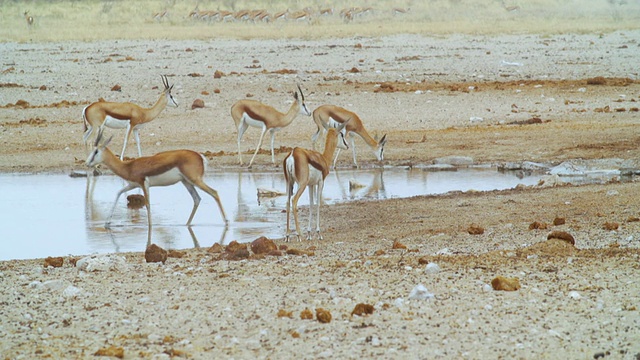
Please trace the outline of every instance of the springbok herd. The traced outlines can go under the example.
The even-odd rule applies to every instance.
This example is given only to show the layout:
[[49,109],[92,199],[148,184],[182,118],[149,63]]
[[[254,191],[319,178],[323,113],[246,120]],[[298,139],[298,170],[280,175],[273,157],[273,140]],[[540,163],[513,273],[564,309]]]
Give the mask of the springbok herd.
[[[119,198],[124,193],[139,187],[143,191],[148,218],[148,245],[151,245],[151,215],[149,197],[149,188],[155,186],[167,186],[181,182],[187,189],[193,200],[193,207],[186,226],[191,224],[201,199],[195,187],[210,195],[217,203],[224,222],[228,227],[228,221],[217,192],[203,181],[206,169],[206,160],[204,156],[191,150],[175,150],[162,152],[151,156],[142,156],[138,130],[155,119],[167,106],[179,106],[171,93],[172,88],[166,76],[162,76],[163,90],[159,98],[151,108],[144,108],[129,102],[124,103],[99,101],[86,106],[82,112],[85,145],[93,137],[93,148],[86,161],[88,168],[103,164],[128,183],[118,192],[110,214],[105,224],[108,229]],[[371,149],[377,160],[382,162],[386,135],[378,140],[369,135],[358,115],[346,109],[333,105],[322,105],[312,112],[306,107],[303,90],[298,86],[294,94],[294,102],[285,114],[270,106],[254,100],[244,99],[237,101],[229,111],[238,132],[237,136],[239,164],[243,165],[241,143],[243,135],[250,126],[261,129],[260,139],[247,167],[251,167],[262,144],[265,135],[269,130],[271,137],[271,161],[275,165],[274,145],[276,132],[292,123],[299,114],[312,117],[318,129],[312,136],[313,149],[295,148],[283,159],[282,164],[287,192],[287,220],[285,241],[293,237],[301,241],[297,207],[298,200],[307,188],[309,196],[309,220],[306,239],[322,238],[320,227],[320,208],[324,182],[331,168],[332,157],[334,168],[340,149],[349,149],[345,136],[350,135],[354,164],[357,168],[354,135],[359,135]],[[126,129],[123,147],[119,158],[107,148],[112,138],[104,139],[103,134],[104,127],[116,129]],[[124,160],[128,138],[133,132],[139,156],[132,160]],[[326,134],[323,153],[315,151],[315,144],[321,134]],[[296,230],[290,231],[290,220],[292,208]],[[311,230],[314,205],[316,212],[315,229]],[[294,188],[297,183],[297,189],[294,194]]]
[[[289,21],[306,22],[311,23],[321,18],[339,17],[342,21],[349,22],[372,15],[376,13],[384,13],[396,15],[404,15],[409,13],[411,9],[403,8],[395,8],[388,10],[376,10],[371,7],[351,7],[342,9],[338,11],[333,8],[323,8],[315,9],[311,7],[307,7],[301,10],[287,10],[275,12],[270,12],[264,9],[231,11],[223,10],[199,10],[197,7],[187,15],[187,18],[195,21],[210,22],[227,22],[250,23],[269,23],[279,21]],[[169,17],[169,11],[166,10],[152,14],[153,20],[160,21]]]

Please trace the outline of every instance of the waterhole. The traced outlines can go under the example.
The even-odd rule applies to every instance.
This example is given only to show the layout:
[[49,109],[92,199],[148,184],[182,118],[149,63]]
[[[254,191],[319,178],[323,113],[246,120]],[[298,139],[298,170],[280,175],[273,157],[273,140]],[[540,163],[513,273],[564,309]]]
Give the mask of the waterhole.
[[[122,196],[116,206],[110,230],[104,227],[117,192],[125,183],[117,176],[105,175],[96,177],[92,192],[88,190],[89,178],[76,178],[60,174],[0,175],[0,212],[3,216],[3,225],[0,229],[0,260],[39,258],[45,257],[135,251],[144,251],[147,239],[147,214],[144,208],[136,210],[128,209],[126,195]],[[284,176],[279,172],[238,172],[207,173],[205,181],[218,192],[230,222],[226,232],[215,200],[201,191],[202,200],[190,228],[185,225],[193,205],[191,197],[181,184],[151,188],[150,195],[153,226],[152,241],[165,249],[180,249],[194,247],[208,247],[217,241],[224,245],[232,241],[249,242],[262,235],[275,240],[283,237],[286,224],[286,196],[258,197],[258,189],[285,193]],[[499,172],[494,169],[480,168],[459,169],[455,171],[430,172],[419,169],[390,168],[365,170],[342,170],[330,173],[325,185],[323,198],[326,205],[357,200],[373,200],[410,197],[420,195],[474,190],[483,191],[513,188],[519,184],[532,185],[539,181],[540,175],[527,176],[514,172]],[[308,195],[305,191],[299,203],[302,227],[307,225]],[[321,226],[326,227],[327,218],[322,218]],[[141,193],[136,189],[128,194]]]

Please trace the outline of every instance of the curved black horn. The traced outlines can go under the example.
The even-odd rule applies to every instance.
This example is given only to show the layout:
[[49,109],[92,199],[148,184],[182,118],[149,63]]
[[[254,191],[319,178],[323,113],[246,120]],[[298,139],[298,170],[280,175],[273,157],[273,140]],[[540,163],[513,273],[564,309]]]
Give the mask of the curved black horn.
[[301,96],[301,100],[304,102],[305,101],[304,96],[304,95],[299,84],[297,84],[297,87]]

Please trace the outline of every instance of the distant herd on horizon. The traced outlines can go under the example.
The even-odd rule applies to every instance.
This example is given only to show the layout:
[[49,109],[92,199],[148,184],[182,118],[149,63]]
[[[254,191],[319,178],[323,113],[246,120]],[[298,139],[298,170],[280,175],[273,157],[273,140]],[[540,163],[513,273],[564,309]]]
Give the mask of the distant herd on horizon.
[[[370,136],[356,113],[335,105],[321,105],[312,112],[307,108],[303,91],[298,84],[293,96],[294,100],[287,112],[283,113],[268,105],[255,100],[243,99],[236,102],[231,108],[230,113],[237,130],[238,157],[240,165],[244,165],[241,148],[241,140],[249,126],[261,129],[260,139],[247,168],[251,168],[268,130],[271,136],[271,163],[276,164],[274,150],[275,132],[291,124],[298,114],[312,117],[318,129],[311,137],[313,149],[295,147],[282,161],[287,197],[287,221],[285,241],[295,238],[300,242],[301,238],[297,207],[298,201],[307,187],[309,195],[309,221],[306,239],[322,239],[320,224],[320,209],[324,182],[331,168],[334,168],[340,151],[349,149],[346,137],[350,138],[354,166],[358,167],[354,135],[359,135],[371,149],[378,161],[384,160],[384,147],[387,141],[386,134],[377,140]],[[161,76],[164,90],[152,108],[144,108],[129,102],[113,102],[99,101],[86,106],[82,112],[84,128],[83,143],[93,146],[85,164],[92,168],[102,164],[129,183],[118,192],[105,226],[108,229],[118,201],[123,193],[138,188],[142,189],[148,216],[148,245],[151,244],[152,224],[149,197],[149,188],[155,186],[167,186],[181,182],[192,197],[194,205],[186,225],[190,226],[201,199],[196,187],[213,197],[217,203],[225,225],[229,223],[217,192],[203,181],[207,160],[202,154],[189,150],[176,150],[161,152],[151,156],[143,156],[140,143],[139,130],[157,117],[167,106],[179,107],[171,92],[174,85],[169,84],[166,76]],[[119,157],[112,153],[108,146],[112,137],[105,139],[103,132],[105,127],[116,129],[125,129],[124,144]],[[124,160],[129,137],[133,132],[139,157],[132,160]],[[315,150],[316,144],[322,134],[326,134],[323,153]],[[314,206],[316,211],[315,229],[311,229]],[[294,217],[295,229],[291,231],[290,224],[291,211]],[[297,189],[294,194],[294,187],[297,183]]]

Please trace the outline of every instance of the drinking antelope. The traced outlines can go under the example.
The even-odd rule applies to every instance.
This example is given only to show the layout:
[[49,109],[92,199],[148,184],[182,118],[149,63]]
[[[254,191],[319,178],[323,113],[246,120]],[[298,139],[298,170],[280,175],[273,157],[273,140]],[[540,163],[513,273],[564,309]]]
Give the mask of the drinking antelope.
[[[309,192],[309,222],[307,236],[308,241],[312,239],[312,219],[315,197],[317,204],[315,233],[321,241],[322,237],[320,230],[320,210],[324,181],[329,173],[331,158],[336,149],[348,149],[342,130],[348,123],[343,123],[336,128],[325,126],[327,134],[323,153],[311,150],[296,147],[285,158],[283,162],[284,175],[287,185],[287,221],[285,241],[289,241],[291,236],[295,236],[300,242],[300,230],[298,218],[297,204],[300,197],[308,186]],[[295,224],[295,232],[291,233],[290,228],[290,218],[291,208],[292,206]],[[292,200],[294,184],[298,184],[298,188]]]
[[106,127],[117,129],[126,128],[126,132],[123,146],[120,158],[124,160],[124,156],[129,136],[133,132],[137,146],[138,152],[138,156],[142,156],[139,135],[139,129],[157,117],[164,109],[168,105],[178,108],[178,105],[171,93],[173,85],[169,86],[166,76],[162,76],[164,90],[155,104],[150,108],[143,108],[135,104],[128,102],[121,103],[100,101],[95,102],[84,108],[82,113],[85,132],[83,138],[85,145],[95,129],[102,129]]
[[265,133],[270,130],[271,136],[271,149],[272,163],[275,164],[274,148],[275,132],[289,125],[299,113],[308,116],[312,115],[305,104],[304,95],[298,84],[298,92],[294,92],[294,101],[289,109],[286,113],[282,113],[270,106],[257,101],[244,99],[237,102],[231,107],[231,115],[238,131],[237,141],[238,145],[238,153],[240,165],[243,165],[240,146],[243,135],[249,126],[262,128],[262,130],[258,144],[248,166],[250,168],[262,144]]
[[193,208],[186,225],[190,225],[198,208],[201,198],[196,190],[196,186],[214,198],[217,203],[226,226],[228,226],[228,221],[217,192],[206,184],[203,180],[207,162],[203,155],[190,150],[178,150],[161,152],[151,156],[137,158],[133,160],[124,161],[116,157],[107,147],[112,137],[102,143],[103,129],[99,129],[93,150],[85,162],[88,167],[94,167],[99,164],[104,164],[116,175],[129,183],[118,192],[109,216],[104,227],[109,228],[116,206],[121,194],[136,188],[141,188],[144,194],[148,220],[148,246],[151,242],[152,221],[151,216],[149,194],[149,188],[156,186],[168,186],[180,182],[186,187],[194,202]]
[[[386,143],[386,134],[378,141],[370,136],[364,127],[362,121],[357,114],[340,107],[332,105],[323,105],[314,110],[313,115],[313,119],[317,126],[317,132],[311,137],[312,145],[314,149],[322,128],[332,127],[349,122],[345,129],[346,133],[350,135],[354,166],[358,168],[354,134],[359,135],[373,151],[375,156],[378,161],[384,160],[384,147]],[[338,149],[333,164],[334,169],[341,149]]]

